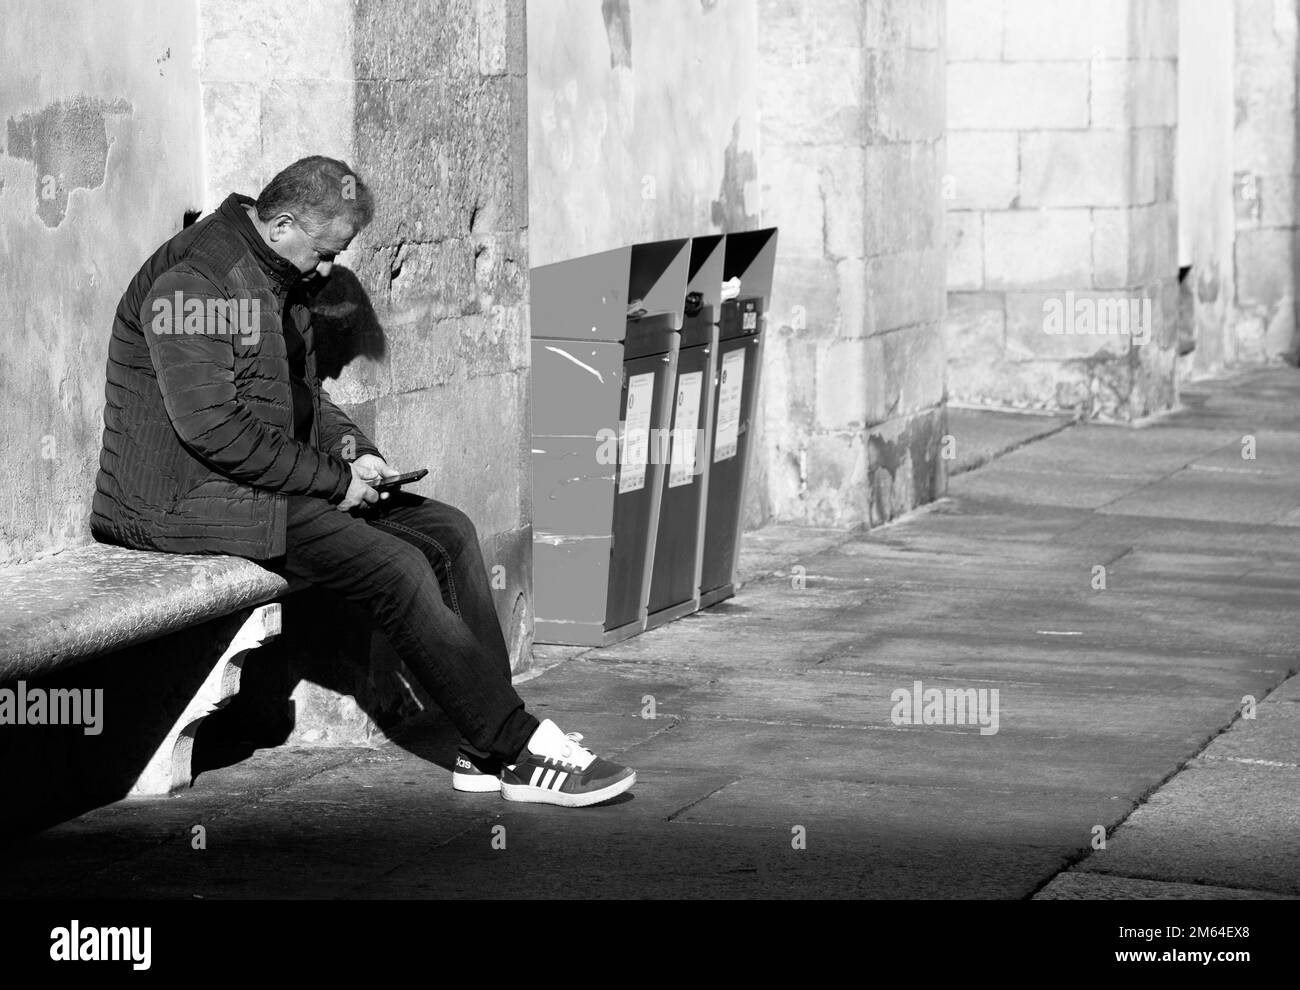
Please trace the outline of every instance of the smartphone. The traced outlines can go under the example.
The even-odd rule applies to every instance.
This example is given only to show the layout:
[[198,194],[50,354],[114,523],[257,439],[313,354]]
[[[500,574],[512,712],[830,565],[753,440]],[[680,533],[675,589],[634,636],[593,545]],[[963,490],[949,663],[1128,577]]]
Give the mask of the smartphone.
[[378,492],[392,492],[403,486],[420,480],[428,474],[428,469],[419,469],[419,470],[406,473],[393,477],[368,484]]

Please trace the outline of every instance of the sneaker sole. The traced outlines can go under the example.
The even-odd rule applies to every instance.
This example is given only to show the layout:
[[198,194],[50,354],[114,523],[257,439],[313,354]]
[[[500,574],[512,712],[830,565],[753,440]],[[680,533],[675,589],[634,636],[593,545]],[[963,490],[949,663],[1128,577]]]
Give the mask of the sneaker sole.
[[499,778],[488,774],[464,774],[453,771],[452,780],[453,789],[460,792],[473,793],[487,793],[500,792],[502,784]]
[[551,804],[566,807],[585,807],[606,801],[630,789],[635,784],[636,774],[632,773],[600,790],[580,793],[566,793],[538,787],[528,784],[512,784],[501,782],[501,794],[505,800],[518,802]]

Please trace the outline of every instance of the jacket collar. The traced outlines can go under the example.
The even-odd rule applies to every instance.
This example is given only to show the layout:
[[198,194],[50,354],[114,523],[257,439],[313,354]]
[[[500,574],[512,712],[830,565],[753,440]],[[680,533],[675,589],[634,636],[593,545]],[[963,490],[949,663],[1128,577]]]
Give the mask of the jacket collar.
[[302,273],[290,262],[273,251],[266,243],[246,213],[245,206],[255,206],[255,199],[236,193],[231,193],[220,206],[217,211],[232,227],[247,245],[250,252],[271,279],[282,286],[291,287],[301,279]]

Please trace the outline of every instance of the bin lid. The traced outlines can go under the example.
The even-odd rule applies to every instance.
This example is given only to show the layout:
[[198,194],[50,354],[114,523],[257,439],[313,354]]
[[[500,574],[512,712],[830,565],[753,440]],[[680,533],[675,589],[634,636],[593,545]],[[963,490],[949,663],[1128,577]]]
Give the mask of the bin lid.
[[687,293],[698,292],[702,295],[702,306],[711,308],[713,321],[717,322],[720,307],[725,253],[725,235],[718,234],[697,236],[692,238]]
[[753,297],[770,298],[775,262],[778,228],[772,227],[758,230],[726,234],[725,257],[722,278],[724,282],[736,278],[740,279],[739,297],[744,298]]
[[530,273],[531,333],[533,338],[618,341],[625,339],[629,317],[670,314],[674,329],[681,329],[689,258],[689,240],[679,239],[631,245],[533,268]]

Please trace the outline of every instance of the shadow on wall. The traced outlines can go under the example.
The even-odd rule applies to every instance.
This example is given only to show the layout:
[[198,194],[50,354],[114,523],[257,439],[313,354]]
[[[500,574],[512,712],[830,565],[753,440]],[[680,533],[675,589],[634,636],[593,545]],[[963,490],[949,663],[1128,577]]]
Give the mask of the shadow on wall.
[[337,379],[345,367],[359,356],[378,361],[386,357],[387,347],[384,332],[369,296],[354,272],[345,267],[335,266],[330,275],[308,298],[314,332],[318,376],[322,379]]

